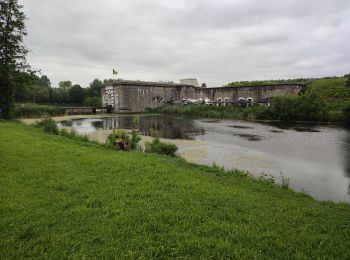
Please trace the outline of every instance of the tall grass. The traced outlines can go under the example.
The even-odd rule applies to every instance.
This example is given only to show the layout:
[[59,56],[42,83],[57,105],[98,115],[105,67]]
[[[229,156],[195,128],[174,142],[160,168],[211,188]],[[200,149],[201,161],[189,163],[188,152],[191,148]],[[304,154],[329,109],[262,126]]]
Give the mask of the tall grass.
[[227,106],[221,106],[195,105],[171,105],[167,106],[163,106],[159,108],[150,111],[154,113],[159,113],[178,116],[182,116],[197,117],[207,118],[230,119],[254,119],[256,114],[257,113],[264,110],[264,107],[256,106],[244,108],[229,105]]
[[62,108],[57,106],[47,105],[43,105],[27,103],[28,104],[16,104],[14,112],[15,117],[18,118],[33,118],[38,117],[57,116],[64,115],[66,111]]

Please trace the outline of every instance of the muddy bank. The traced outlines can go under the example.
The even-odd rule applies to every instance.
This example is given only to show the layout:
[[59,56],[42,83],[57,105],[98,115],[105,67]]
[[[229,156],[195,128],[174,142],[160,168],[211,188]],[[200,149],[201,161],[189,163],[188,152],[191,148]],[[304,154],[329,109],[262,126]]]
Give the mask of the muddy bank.
[[[70,115],[54,117],[51,118],[57,122],[67,120],[81,119],[92,118],[99,118],[114,117],[117,115],[115,114],[101,114],[97,115]],[[43,118],[22,118],[17,120],[19,120],[19,121],[27,124],[31,124],[42,119]]]

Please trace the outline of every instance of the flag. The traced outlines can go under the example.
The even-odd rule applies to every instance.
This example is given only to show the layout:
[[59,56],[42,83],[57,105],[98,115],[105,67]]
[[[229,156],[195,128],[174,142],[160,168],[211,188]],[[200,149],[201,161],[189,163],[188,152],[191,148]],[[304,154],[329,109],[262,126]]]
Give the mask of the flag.
[[115,74],[115,75],[119,73],[114,69],[113,70],[113,74]]

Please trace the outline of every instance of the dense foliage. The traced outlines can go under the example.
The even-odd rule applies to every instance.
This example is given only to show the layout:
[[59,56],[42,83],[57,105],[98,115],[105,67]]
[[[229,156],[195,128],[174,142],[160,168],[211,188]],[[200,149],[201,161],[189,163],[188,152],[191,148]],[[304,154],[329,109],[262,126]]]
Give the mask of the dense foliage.
[[275,97],[272,102],[271,106],[265,110],[257,114],[257,118],[262,119],[301,121],[323,121],[327,120],[327,106],[325,101],[317,95],[311,94],[306,94],[299,96],[283,96]]
[[253,119],[256,113],[265,109],[262,107],[258,106],[243,108],[230,105],[224,106],[213,106],[205,105],[199,104],[201,105],[170,105],[159,107],[149,112],[154,113],[159,113],[171,115],[207,118],[232,119]]
[[238,171],[226,173],[221,169],[190,164],[180,159],[135,152],[111,152],[97,144],[76,141],[57,135],[47,135],[29,126],[3,121],[0,125],[0,198],[0,259],[42,258],[49,259],[73,258],[82,259],[168,258],[217,259],[233,258],[245,259],[350,259],[350,226],[349,205],[316,201],[306,195],[246,177]]
[[35,74],[24,72],[16,73],[15,82],[15,101],[18,103],[33,103],[46,104],[69,105],[78,105],[93,106],[97,107],[101,106],[100,90],[104,83],[98,79],[94,79],[89,85],[88,87],[84,88],[77,84],[73,85],[71,81],[63,81],[59,82],[58,87],[52,87],[49,79],[46,75],[39,76]]

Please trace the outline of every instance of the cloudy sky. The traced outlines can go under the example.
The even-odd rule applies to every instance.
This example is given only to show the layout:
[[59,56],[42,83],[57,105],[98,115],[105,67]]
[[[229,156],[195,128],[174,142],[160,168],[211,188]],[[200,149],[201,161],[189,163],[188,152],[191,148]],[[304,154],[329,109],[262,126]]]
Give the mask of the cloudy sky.
[[51,79],[53,87],[61,80],[70,80],[74,83],[85,86],[95,78],[112,78],[112,67],[119,71],[119,77],[124,79],[162,81],[178,81],[182,78],[194,77],[210,86],[220,86],[232,81],[278,78],[313,77],[344,74],[350,72],[350,0],[181,0],[44,0],[20,0],[28,19],[27,24],[28,35],[25,42],[31,51],[28,60],[33,67],[39,69]]

